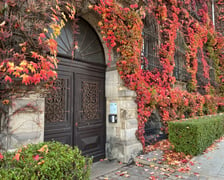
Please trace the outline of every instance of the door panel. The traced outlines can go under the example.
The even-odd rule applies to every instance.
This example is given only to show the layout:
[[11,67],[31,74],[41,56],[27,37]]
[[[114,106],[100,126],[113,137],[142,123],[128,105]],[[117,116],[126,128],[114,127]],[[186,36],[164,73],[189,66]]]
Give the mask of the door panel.
[[75,139],[78,146],[83,152],[83,154],[93,155],[95,159],[103,158],[105,153],[105,107],[104,109],[105,104],[104,97],[105,97],[104,90],[104,78],[100,77],[94,76],[94,73],[89,72],[89,75],[83,74],[76,74],[75,87],[76,85],[75,94],[76,99],[75,108],[75,130],[76,136],[75,134],[76,139]]
[[94,161],[101,159],[105,157],[105,137],[104,128],[103,126],[100,126],[96,127],[87,127],[84,129],[80,129],[76,132],[78,133],[77,140],[78,146],[82,151],[84,155],[93,156],[94,156]]
[[72,145],[72,130],[73,132],[72,123],[73,116],[72,107],[72,101],[73,95],[72,93],[73,89],[72,84],[73,74],[70,72],[63,72],[59,71],[58,74],[58,78],[54,83],[54,89],[52,89],[45,99],[45,134],[44,139],[45,141],[52,140],[57,140],[67,144]]
[[[70,66],[66,64],[60,64],[58,74],[58,78],[55,82],[55,90],[50,93],[46,98],[45,117],[45,141],[54,140],[73,146],[78,146],[84,155],[90,156],[94,156],[94,160],[98,160],[105,157],[105,92],[105,72],[102,68],[90,70],[89,66],[85,63],[75,62],[70,62]],[[65,63],[67,61],[61,61]]]

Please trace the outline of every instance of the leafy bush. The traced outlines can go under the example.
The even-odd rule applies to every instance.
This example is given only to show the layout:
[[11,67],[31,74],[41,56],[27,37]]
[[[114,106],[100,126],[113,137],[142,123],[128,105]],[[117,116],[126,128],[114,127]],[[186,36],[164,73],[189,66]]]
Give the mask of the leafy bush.
[[205,104],[203,106],[203,111],[205,115],[212,114],[218,113],[217,112],[217,106],[218,106],[217,102],[217,98],[213,96],[209,95],[205,95],[204,98],[205,96]]
[[28,180],[44,179],[66,179],[85,180],[89,178],[90,167],[92,160],[81,155],[81,153],[77,147],[73,148],[67,145],[64,145],[58,142],[45,142],[43,143],[35,144],[31,144],[23,147],[17,151],[12,153],[8,152],[3,154],[3,156],[0,152],[0,179]]
[[222,114],[223,115],[212,116],[208,116],[200,117],[196,119],[192,119],[181,121],[170,122],[168,123],[169,131],[169,138],[170,142],[174,145],[176,151],[179,152],[183,152],[186,154],[196,155],[202,153],[206,148],[212,144],[214,140],[220,137],[224,134],[224,115]]

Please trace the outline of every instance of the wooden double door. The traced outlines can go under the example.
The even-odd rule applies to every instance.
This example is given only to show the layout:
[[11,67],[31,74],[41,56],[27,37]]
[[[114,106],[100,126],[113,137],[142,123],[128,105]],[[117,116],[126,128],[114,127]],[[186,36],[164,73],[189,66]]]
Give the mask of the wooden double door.
[[105,65],[96,65],[85,62],[68,59],[64,58],[60,58],[60,61],[58,69],[58,78],[54,84],[54,89],[49,93],[45,99],[45,141],[54,140],[73,146],[78,146],[84,155],[93,156],[95,161],[105,157],[105,116]]

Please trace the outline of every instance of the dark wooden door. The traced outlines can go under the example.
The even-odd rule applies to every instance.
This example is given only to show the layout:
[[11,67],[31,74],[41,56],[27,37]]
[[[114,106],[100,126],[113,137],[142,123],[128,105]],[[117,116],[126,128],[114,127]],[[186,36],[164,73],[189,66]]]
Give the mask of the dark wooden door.
[[74,146],[78,146],[82,151],[83,155],[94,156],[94,161],[105,157],[105,81],[105,67],[101,66],[91,65],[84,62],[74,61],[70,61],[65,59],[61,59],[61,63],[59,65],[58,78],[55,82],[54,88],[46,98],[45,109],[45,141],[54,140]]
[[76,74],[75,87],[76,85],[75,94],[75,110],[74,114],[75,118],[75,142],[83,152],[83,154],[94,156],[96,160],[104,157],[105,151],[105,109],[104,86],[104,79],[100,77],[94,76],[95,72],[89,72],[89,74]]
[[[74,43],[72,40],[74,39],[71,27],[72,22],[69,22],[62,31],[57,41],[59,54],[58,78],[55,82],[54,89],[45,99],[45,141],[54,140],[74,146],[78,146],[82,151],[83,155],[94,156],[94,161],[105,157],[105,131],[106,127],[105,112],[105,66],[104,55],[101,43],[95,32],[87,22],[83,20],[79,20],[79,30],[80,32],[75,39],[78,41],[79,48],[74,51]],[[72,59],[72,53],[74,56]]]
[[44,140],[46,141],[53,140],[63,142],[61,143],[72,145],[73,122],[73,114],[72,110],[73,102],[73,73],[71,72],[62,71],[58,71],[58,78],[54,83],[54,89],[51,89],[49,93],[45,99],[45,123]]

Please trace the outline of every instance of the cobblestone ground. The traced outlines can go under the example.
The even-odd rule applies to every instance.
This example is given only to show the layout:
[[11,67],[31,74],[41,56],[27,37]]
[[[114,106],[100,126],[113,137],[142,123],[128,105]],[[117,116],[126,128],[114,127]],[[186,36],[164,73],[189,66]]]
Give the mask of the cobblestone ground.
[[[99,176],[90,180],[122,180],[126,179],[133,180],[149,180],[147,179],[156,180],[174,180],[178,179],[197,180],[224,180],[224,138],[214,144],[208,148],[204,153],[193,158],[187,164],[179,166],[174,169],[166,164],[161,163],[161,160],[163,152],[161,151],[155,151],[145,155],[141,155],[133,160],[137,163],[126,166],[121,166],[116,169],[118,170],[110,171],[105,171],[106,167],[105,165],[101,169],[103,173]],[[116,164],[113,164],[113,168],[117,166]]]
[[134,165],[129,165],[131,166],[126,166],[119,169],[120,170],[114,171],[96,178],[96,180],[121,180],[125,179],[134,180],[146,180],[150,179],[155,180],[164,180],[168,179],[173,180],[178,179],[201,180],[205,180],[208,178],[204,177],[201,177],[197,175],[192,174],[189,172],[185,173],[181,173],[177,171],[175,171],[167,166],[168,167],[162,166],[164,167],[153,166],[155,167],[145,166],[141,167]]

